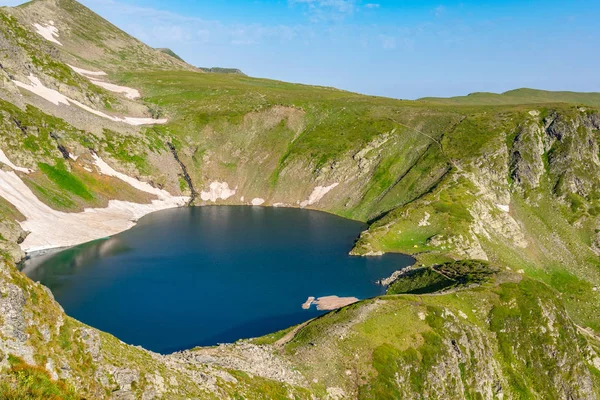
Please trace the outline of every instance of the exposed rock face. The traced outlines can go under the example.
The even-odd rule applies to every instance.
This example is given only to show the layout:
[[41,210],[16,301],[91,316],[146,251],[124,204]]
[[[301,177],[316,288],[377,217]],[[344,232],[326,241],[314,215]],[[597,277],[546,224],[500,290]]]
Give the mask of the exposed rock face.
[[427,243],[428,245],[441,248],[446,249],[458,259],[464,258],[467,259],[471,259],[488,260],[488,256],[487,256],[473,230],[469,235],[456,234],[458,235],[451,234],[446,236],[444,235],[436,235],[430,238]]
[[26,308],[27,297],[21,288],[11,283],[8,283],[6,277],[0,278],[0,308],[2,323],[0,329],[0,333],[2,337],[0,341],[0,354],[6,355],[13,354],[24,359],[31,364],[35,363],[33,356],[35,351],[28,343],[29,336],[27,329],[29,325],[30,313]]
[[598,191],[598,182],[596,178],[600,172],[600,165],[598,143],[594,133],[597,125],[597,115],[593,116],[581,115],[575,118],[570,118],[559,115],[547,122],[546,133],[548,137],[546,148],[548,155],[549,170],[554,186],[554,190],[557,195],[562,196],[572,193],[587,197],[594,191]]
[[537,124],[532,122],[522,127],[513,144],[510,162],[510,172],[511,176],[518,188],[534,189],[539,187],[541,178],[545,171],[543,160],[543,156],[545,152],[542,129]]
[[[169,357],[175,360],[187,363],[199,363],[223,367],[230,370],[241,370],[251,374],[265,378],[287,383],[292,385],[305,386],[307,384],[302,374],[294,370],[293,366],[287,361],[281,358],[275,353],[273,348],[246,343],[229,345],[222,345],[212,348],[201,349],[176,353]],[[227,380],[235,380],[231,376]]]
[[[433,367],[427,372],[423,371],[422,367],[407,363],[407,365],[397,364],[398,370],[395,374],[398,391],[402,398],[412,397],[414,389],[410,383],[410,378],[415,379],[421,374],[425,372],[423,392],[428,393],[431,397],[460,396],[464,393],[476,393],[484,399],[502,398],[504,394],[504,389],[508,384],[502,370],[500,363],[495,360],[494,355],[495,350],[493,344],[485,333],[475,326],[467,323],[460,317],[447,310],[441,310],[441,315],[444,321],[441,330],[452,339],[446,339],[441,343],[440,354]],[[428,312],[439,312],[437,309]]]
[[470,211],[474,219],[473,226],[473,232],[488,239],[492,239],[492,236],[500,237],[510,242],[521,249],[527,247],[528,243],[519,225],[514,218],[505,211],[501,210],[486,202],[478,200],[473,205]]
[[356,161],[358,168],[358,175],[360,176],[368,173],[377,162],[380,157],[378,150],[389,141],[391,136],[394,132],[393,130],[391,133],[378,136],[357,152],[352,158]]

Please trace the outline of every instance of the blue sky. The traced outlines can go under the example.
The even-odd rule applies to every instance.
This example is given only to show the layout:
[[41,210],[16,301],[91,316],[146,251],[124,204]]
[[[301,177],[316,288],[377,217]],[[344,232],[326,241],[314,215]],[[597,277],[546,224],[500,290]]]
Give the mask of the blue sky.
[[[236,67],[253,76],[336,87],[363,93],[410,99],[427,96],[455,96],[477,91],[500,92],[521,87],[530,87],[553,90],[600,91],[600,0],[533,1],[521,0],[490,1],[342,0],[82,0],[84,4],[118,26],[154,47],[169,47],[193,65]],[[19,3],[15,0],[0,0],[0,4]]]

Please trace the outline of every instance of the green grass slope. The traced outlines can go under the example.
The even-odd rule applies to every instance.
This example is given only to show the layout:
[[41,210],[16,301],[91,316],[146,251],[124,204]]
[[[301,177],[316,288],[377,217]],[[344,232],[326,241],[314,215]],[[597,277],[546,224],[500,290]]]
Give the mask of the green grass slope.
[[[349,398],[370,399],[431,398],[494,398],[517,399],[550,398],[598,398],[598,370],[592,364],[594,351],[584,335],[570,322],[561,302],[546,285],[527,278],[521,280],[505,275],[483,288],[440,295],[410,295],[386,296],[344,308],[313,321],[301,329],[284,348],[284,354],[312,380],[314,392],[324,394],[330,387],[339,387]],[[556,363],[557,359],[565,360],[565,364]],[[535,324],[538,329],[528,329]]]
[[159,48],[155,49],[170,56],[180,61],[185,62],[185,61],[172,50],[168,48]]
[[564,91],[548,91],[525,88],[508,91],[500,94],[483,92],[473,93],[466,96],[462,96],[449,98],[442,98],[428,97],[417,100],[419,101],[439,104],[456,105],[504,105],[527,104],[540,104],[567,103],[579,105],[595,106],[596,107],[600,106],[600,93],[584,93]]

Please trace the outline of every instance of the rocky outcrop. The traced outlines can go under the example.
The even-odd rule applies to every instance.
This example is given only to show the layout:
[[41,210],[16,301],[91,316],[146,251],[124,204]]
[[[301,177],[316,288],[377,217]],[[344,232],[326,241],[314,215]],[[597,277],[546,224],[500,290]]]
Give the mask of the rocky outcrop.
[[[12,354],[23,359],[30,364],[35,364],[34,357],[35,349],[28,343],[29,335],[27,331],[32,318],[30,310],[26,310],[27,295],[21,288],[14,284],[10,283],[5,275],[0,280],[0,310],[2,317],[2,325],[0,328],[1,341],[0,339],[0,357],[6,367],[8,361],[6,355]],[[6,275],[6,270],[1,271]]]
[[546,148],[551,179],[555,193],[561,197],[571,193],[587,197],[600,187],[596,178],[600,173],[600,164],[598,142],[594,132],[597,114],[590,116],[585,114],[572,118],[560,114],[547,121],[546,133],[548,138]]
[[174,145],[169,141],[167,144],[174,158],[181,168],[183,178],[189,188],[190,194],[188,205],[192,205],[194,202],[198,194],[195,189],[191,178],[184,163],[181,160]]
[[525,125],[521,126],[513,143],[510,160],[510,175],[517,188],[522,189],[534,189],[539,187],[541,178],[545,171],[543,156],[545,152],[542,130],[536,122],[530,122]]

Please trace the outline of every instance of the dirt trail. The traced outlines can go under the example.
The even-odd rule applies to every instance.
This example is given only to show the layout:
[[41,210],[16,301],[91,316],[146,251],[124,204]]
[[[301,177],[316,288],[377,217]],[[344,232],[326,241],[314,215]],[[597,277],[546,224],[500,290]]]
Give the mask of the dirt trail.
[[309,320],[297,326],[289,332],[275,342],[274,343],[275,346],[282,347],[293,339],[298,331],[306,326],[311,320]]

